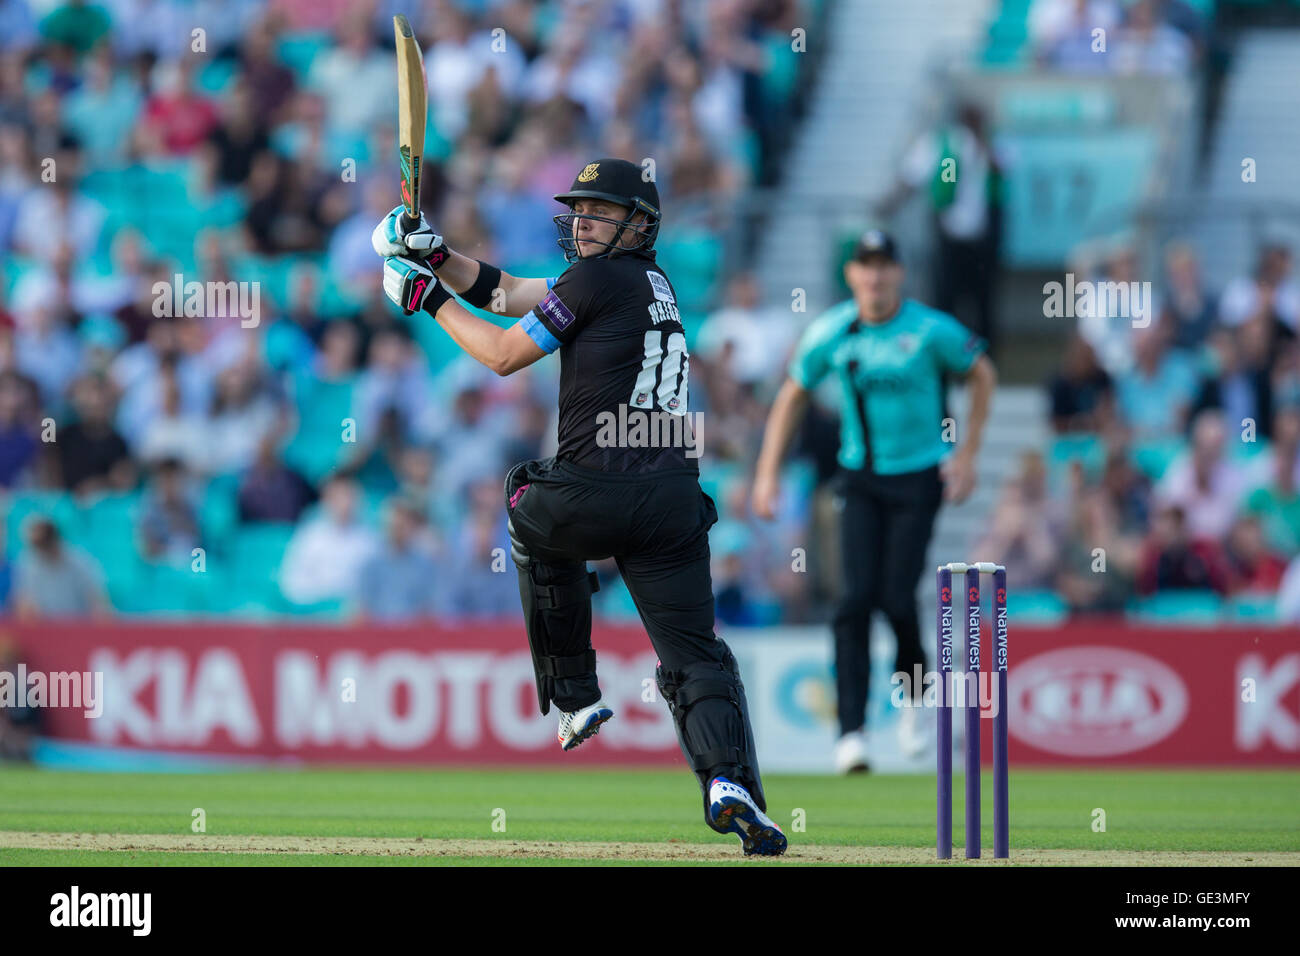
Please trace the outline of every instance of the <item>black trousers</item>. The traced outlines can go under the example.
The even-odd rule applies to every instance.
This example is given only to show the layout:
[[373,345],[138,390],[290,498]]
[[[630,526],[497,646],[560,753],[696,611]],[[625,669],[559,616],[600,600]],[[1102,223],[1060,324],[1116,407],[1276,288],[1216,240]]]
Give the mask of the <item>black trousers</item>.
[[[509,506],[515,534],[526,547],[544,585],[571,585],[586,575],[586,561],[614,557],[659,659],[659,672],[667,672],[673,690],[663,690],[673,712],[680,745],[700,784],[706,822],[715,829],[708,812],[708,781],[721,774],[747,787],[762,809],[766,807],[743,688],[731,649],[715,633],[708,530],[718,519],[715,503],[700,489],[696,472],[685,470],[660,471],[649,475],[627,475],[594,471],[551,459],[523,462]],[[546,619],[546,653],[559,657],[579,656],[591,648],[591,602],[560,608]],[[554,705],[569,713],[601,699],[596,672],[555,679]],[[734,674],[734,695],[702,690],[728,681]]]
[[[942,481],[937,466],[917,472],[894,475],[875,475],[859,471],[840,471],[837,492],[842,503],[841,524],[843,591],[833,618],[838,718],[842,734],[859,730],[864,726],[871,670],[870,653],[871,616],[877,609],[885,615],[898,639],[895,669],[911,675],[916,664],[926,664],[921,642],[916,593],[925,562],[935,519],[942,500]],[[918,699],[922,688],[913,688]]]
[[[658,472],[648,476],[600,472],[549,459],[526,463],[528,485],[510,514],[516,530],[551,580],[538,583],[570,583],[586,573],[586,561],[614,557],[662,664],[672,671],[700,660],[721,661],[724,645],[713,632],[714,610],[707,531],[718,520],[714,502],[700,489],[697,476],[691,471]],[[581,677],[557,679],[556,707],[571,712],[594,703],[601,698],[595,673]],[[560,644],[549,649],[556,656],[579,655],[590,647],[589,632],[579,628],[571,635],[551,637]]]
[[[939,230],[937,269],[933,307],[956,316],[987,341],[992,353],[995,344],[997,331],[994,320],[994,300],[998,258],[997,245],[990,239],[959,241],[950,239]],[[969,303],[969,312],[963,307]]]

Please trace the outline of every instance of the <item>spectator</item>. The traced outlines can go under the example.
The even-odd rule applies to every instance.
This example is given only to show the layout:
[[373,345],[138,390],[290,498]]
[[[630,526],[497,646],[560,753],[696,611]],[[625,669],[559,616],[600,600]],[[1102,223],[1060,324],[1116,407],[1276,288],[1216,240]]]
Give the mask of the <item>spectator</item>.
[[1041,63],[1067,72],[1096,72],[1108,70],[1112,67],[1104,52],[1097,52],[1095,31],[1101,29],[1106,36],[1120,23],[1120,8],[1113,0],[1035,0],[1029,12],[1027,27],[1035,58]]
[[131,81],[117,72],[111,47],[103,46],[88,59],[85,84],[68,95],[64,114],[66,127],[82,144],[89,168],[110,168],[122,164],[127,158],[132,129],[142,109],[142,97]]
[[1258,319],[1236,329],[1219,327],[1211,334],[1207,359],[1209,368],[1202,378],[1190,407],[1189,422],[1203,410],[1210,409],[1220,412],[1230,428],[1243,430],[1249,427],[1261,438],[1268,438],[1272,431],[1272,400],[1269,356],[1264,348],[1267,332],[1264,323]]
[[1246,499],[1245,511],[1260,522],[1268,547],[1290,558],[1300,553],[1300,407],[1292,405],[1279,409],[1275,418],[1272,447],[1260,457],[1260,463],[1255,466],[1255,486]]
[[1084,338],[1076,334],[1069,340],[1060,370],[1049,384],[1052,428],[1058,434],[1085,432],[1099,433],[1105,430],[1114,415],[1114,390],[1111,378],[1098,364],[1093,349]]
[[719,623],[734,627],[753,627],[762,623],[747,591],[742,556],[735,550],[730,550],[720,556],[719,566],[714,573],[715,613]]
[[739,383],[754,384],[771,381],[784,367],[798,332],[788,309],[764,306],[762,288],[756,273],[745,271],[732,276],[723,300],[723,308],[711,314],[700,328],[693,352],[715,363],[722,362],[729,374]]
[[465,494],[463,516],[449,538],[448,559],[441,571],[445,586],[444,613],[457,618],[497,617],[517,613],[519,606],[516,577],[507,552],[508,542],[504,512],[501,506],[501,486],[499,481],[480,481]]
[[1269,595],[1276,594],[1286,569],[1286,562],[1277,554],[1271,551],[1265,542],[1259,520],[1251,516],[1243,516],[1234,525],[1228,536],[1225,549],[1226,559],[1227,589],[1230,594],[1246,593]]
[[1223,593],[1227,583],[1218,547],[1210,540],[1196,540],[1190,535],[1185,513],[1179,505],[1166,505],[1158,508],[1153,521],[1151,534],[1143,552],[1138,579],[1138,590],[1144,595],[1173,590],[1212,590]]
[[199,156],[209,189],[239,187],[246,183],[251,173],[255,158],[269,148],[270,142],[263,118],[256,111],[256,102],[250,85],[246,79],[239,78],[221,107],[218,120],[209,133]]
[[250,466],[264,438],[279,429],[281,410],[277,401],[271,396],[261,380],[261,369],[251,360],[242,360],[232,364],[217,375],[210,418],[206,424],[206,433],[209,443],[207,451],[207,466],[213,474],[231,474]]
[[321,492],[320,513],[297,527],[285,551],[280,580],[281,591],[289,601],[303,605],[332,600],[343,600],[354,596],[360,569],[374,552],[377,543],[374,534],[357,515],[359,489],[353,477],[337,474],[326,480]]
[[1173,348],[1191,352],[1199,350],[1213,326],[1218,307],[1218,301],[1205,287],[1196,253],[1189,244],[1177,243],[1167,248],[1165,255],[1165,285],[1158,313],[1160,322],[1169,324],[1173,329],[1171,343]]
[[[393,80],[396,70],[396,61],[390,44],[381,49],[375,42],[364,7],[356,7],[339,20],[335,44],[318,55],[312,64],[308,84],[328,106],[330,131],[356,135],[363,134],[379,117],[388,118],[393,108]],[[430,74],[431,96],[436,88]]]
[[176,376],[174,361],[168,361],[160,367],[161,405],[159,413],[150,420],[140,435],[135,448],[136,456],[145,465],[157,465],[169,459],[176,459],[193,472],[204,473],[208,471],[213,450],[213,435],[207,421],[200,416],[186,413],[183,409],[180,386]]
[[1016,569],[1016,584],[1027,591],[1050,587],[1056,570],[1057,550],[1049,513],[1045,463],[1038,452],[1026,452],[1021,456],[1019,473],[1007,482],[987,529],[974,550],[983,559]]
[[239,52],[240,71],[248,86],[252,102],[253,114],[270,126],[278,125],[288,104],[294,99],[297,89],[295,74],[286,66],[277,61],[275,52],[276,36],[269,18],[255,25],[244,35]]
[[1122,611],[1131,594],[1138,565],[1137,550],[1129,539],[1121,534],[1114,508],[1104,490],[1087,486],[1077,480],[1070,525],[1062,549],[1056,586],[1072,613],[1116,613]]
[[150,155],[188,156],[200,147],[217,127],[220,119],[218,109],[211,101],[193,90],[196,61],[187,57],[159,65],[155,94],[145,103],[142,130]]
[[62,486],[80,496],[107,490],[126,490],[135,486],[136,472],[125,441],[112,425],[112,399],[108,382],[104,377],[91,375],[79,380],[73,387],[73,403],[78,421],[60,427],[54,444]]
[[989,342],[990,354],[994,354],[997,331],[994,327],[996,282],[998,278],[1002,223],[1002,165],[993,146],[983,111],[972,103],[962,104],[953,123],[914,143],[903,160],[899,186],[881,205],[882,214],[889,215],[907,190],[927,189],[934,214],[938,249],[934,273],[937,283],[932,304],[938,310],[960,317],[965,324]]
[[1168,348],[1171,329],[1158,323],[1137,331],[1134,337],[1136,360],[1134,367],[1117,377],[1117,406],[1122,421],[1128,426],[1136,440],[1164,440],[1181,436],[1196,387],[1195,368],[1186,355]]
[[394,495],[386,502],[384,523],[385,531],[383,545],[361,566],[358,591],[359,610],[363,620],[394,622],[433,618],[441,608],[438,596],[442,571],[434,559],[434,543],[423,523],[423,517],[417,506]]
[[1125,536],[1142,537],[1149,524],[1152,491],[1150,481],[1133,464],[1126,449],[1114,448],[1108,452],[1101,479],[1100,486],[1108,498],[1120,533]]
[[17,557],[14,574],[14,607],[17,617],[26,620],[43,619],[105,617],[109,609],[104,593],[99,569],[86,554],[65,544],[55,524],[42,516],[33,519],[27,524],[26,547]]
[[34,383],[13,371],[0,372],[0,487],[8,489],[22,484],[29,475],[36,461],[39,447],[35,416],[36,407],[36,392]]
[[1276,615],[1279,622],[1288,623],[1300,623],[1300,555],[1291,560],[1278,587],[1276,606]]
[[103,7],[80,0],[67,0],[46,16],[40,23],[40,34],[52,45],[65,47],[80,55],[87,53],[108,34],[111,26],[109,15]]
[[1178,75],[1185,73],[1191,64],[1195,50],[1186,36],[1160,19],[1156,0],[1134,0],[1127,9],[1126,19],[1116,38],[1112,54],[1115,71],[1121,74]]
[[237,496],[239,521],[246,523],[267,522],[297,523],[306,507],[316,500],[315,490],[301,475],[283,463],[277,454],[277,437],[269,432],[261,437],[254,462],[241,476]]
[[[1085,247],[1073,253],[1069,268],[1076,277],[1085,277],[1096,292],[1090,305],[1084,298],[1076,305],[1078,331],[1093,349],[1102,368],[1116,379],[1133,368],[1138,350],[1136,342],[1140,326],[1135,322],[1134,308],[1137,304],[1132,296],[1110,296],[1103,289],[1142,289],[1137,252],[1125,237],[1117,241],[1106,243],[1099,251]],[[1163,337],[1151,340],[1167,344],[1168,330],[1164,330]],[[1146,308],[1151,308],[1153,303],[1145,302]]]
[[1246,487],[1246,477],[1240,467],[1228,460],[1225,455],[1225,428],[1221,415],[1212,411],[1201,412],[1194,422],[1189,450],[1173,463],[1156,488],[1156,501],[1164,509],[1171,505],[1180,507],[1180,522],[1185,515],[1186,528],[1193,540],[1215,542],[1225,538],[1241,503]]
[[1300,316],[1300,288],[1291,277],[1291,253],[1288,245],[1274,241],[1265,244],[1260,250],[1253,276],[1235,278],[1225,288],[1220,302],[1219,317],[1221,322],[1232,327],[1241,326],[1253,319],[1262,318],[1266,323],[1277,326],[1287,337],[1295,334]]
[[[21,706],[8,702],[0,708],[0,761],[27,761],[31,759],[37,734],[41,724],[41,708],[25,703]],[[0,638],[0,673],[15,674],[21,661],[16,646],[10,638]],[[0,10],[4,4],[0,2]]]
[[165,459],[156,465],[149,488],[145,491],[139,526],[140,550],[146,560],[179,568],[188,567],[193,557],[192,550],[200,546],[197,512],[192,493],[186,486],[187,480],[184,465],[179,459]]

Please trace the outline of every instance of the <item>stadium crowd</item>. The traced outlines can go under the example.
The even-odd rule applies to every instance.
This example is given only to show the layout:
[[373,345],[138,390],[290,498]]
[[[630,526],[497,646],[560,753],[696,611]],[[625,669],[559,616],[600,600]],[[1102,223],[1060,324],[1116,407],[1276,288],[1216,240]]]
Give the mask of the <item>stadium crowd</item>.
[[[124,613],[357,614],[372,619],[517,614],[515,576],[507,554],[500,480],[510,462],[545,454],[552,443],[556,362],[501,381],[460,354],[432,322],[406,321],[385,300],[368,234],[397,200],[392,14],[408,13],[424,46],[430,101],[425,208],[453,247],[523,275],[558,275],[565,265],[555,243],[556,194],[593,155],[651,159],[669,223],[660,255],[682,261],[681,300],[691,327],[721,295],[713,277],[729,197],[772,178],[799,79],[790,31],[811,4],[790,0],[620,0],[608,3],[514,0],[105,0],[101,3],[0,0],[0,483],[6,491],[6,557],[0,576],[5,609],[27,616]],[[726,421],[708,451],[723,461],[746,462],[763,415],[746,386],[703,357],[692,369],[692,404]],[[238,295],[189,308],[190,282],[207,292],[234,282]]]
[[[1168,246],[1149,321],[1137,320],[1101,301],[1082,318],[1048,387],[1053,440],[1047,454],[1027,453],[1003,494],[976,551],[1015,569],[1021,589],[1055,589],[1074,612],[1116,612],[1137,598],[1174,594],[1171,606],[1211,606],[1221,598],[1267,610],[1276,595],[1278,613],[1291,620],[1300,617],[1300,349],[1300,288],[1292,274],[1291,249],[1281,241],[1264,244],[1252,274],[1237,277],[1220,290],[1206,288],[1195,252],[1182,242]],[[1138,276],[1136,252],[1121,241],[1090,262],[1078,262],[1079,276],[1103,283],[1133,282]]]
[[[835,466],[836,423],[815,407],[803,429],[778,520],[760,523],[748,512],[747,491],[768,405],[803,317],[764,304],[757,275],[742,271],[718,282],[718,237],[739,194],[774,180],[801,79],[790,31],[821,5],[813,0],[427,0],[65,0],[0,0],[0,487],[5,489],[0,610],[27,616],[138,614],[351,615],[380,620],[517,614],[518,595],[507,549],[501,481],[508,464],[553,450],[554,361],[501,380],[461,355],[432,322],[407,321],[384,300],[369,231],[396,202],[393,12],[410,13],[423,44],[431,103],[425,210],[453,247],[526,276],[559,274],[552,198],[593,155],[652,157],[666,209],[660,257],[678,289],[691,350],[691,410],[704,412],[702,483],[723,516],[711,535],[719,619],[732,626],[822,620],[834,582],[813,528],[835,520],[822,489]],[[1206,289],[1190,247],[1169,248],[1150,326],[1100,312],[1082,319],[1049,386],[1054,441],[1043,454],[1027,454],[973,551],[1014,568],[1016,596],[1040,589],[1074,612],[1115,612],[1150,594],[1257,597],[1300,619],[1300,301],[1286,245],[1264,247],[1256,271],[1219,290]],[[1182,69],[1198,55],[1200,24],[1176,1],[1036,0],[1029,21],[1039,61],[1068,72],[1080,17],[1111,18],[1133,72]],[[1141,279],[1135,251],[1123,246],[1071,269],[1102,282]],[[192,280],[253,290],[214,309],[176,309]],[[636,616],[607,562],[597,613]]]

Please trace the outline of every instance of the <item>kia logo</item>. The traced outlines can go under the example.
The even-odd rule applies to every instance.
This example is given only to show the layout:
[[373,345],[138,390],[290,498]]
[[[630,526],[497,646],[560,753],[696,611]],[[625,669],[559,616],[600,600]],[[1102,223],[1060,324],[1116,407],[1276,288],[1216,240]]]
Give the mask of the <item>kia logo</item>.
[[1043,751],[1074,757],[1104,757],[1134,752],[1152,746],[1175,731],[1187,715],[1188,692],[1180,676],[1162,662],[1144,654],[1113,647],[1070,647],[1037,655],[1015,666],[1010,676],[1009,729],[1020,740]]

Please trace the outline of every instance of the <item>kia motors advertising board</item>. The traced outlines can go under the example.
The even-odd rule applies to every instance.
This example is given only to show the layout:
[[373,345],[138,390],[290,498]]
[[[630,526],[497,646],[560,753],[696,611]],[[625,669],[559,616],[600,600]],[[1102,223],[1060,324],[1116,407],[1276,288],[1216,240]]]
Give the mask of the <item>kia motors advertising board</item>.
[[[96,717],[76,707],[41,706],[41,733],[56,742],[124,751],[332,763],[681,765],[672,721],[654,683],[656,655],[640,629],[597,624],[594,637],[602,690],[616,716],[590,744],[566,754],[555,743],[557,712],[543,718],[537,710],[531,665],[520,628],[512,622],[460,627],[275,627],[122,623],[10,625],[0,635],[16,641],[24,674],[92,674],[102,680],[102,708]],[[1048,630],[1011,627],[1009,650],[1010,759],[1017,766],[1083,763],[1141,765],[1300,765],[1300,629],[1156,630],[1103,621]],[[827,772],[838,730],[829,631],[805,627],[726,632],[740,663],[763,771]],[[893,640],[883,626],[873,638],[872,693],[867,718],[872,766],[876,771],[933,772],[933,752],[904,757],[895,742],[903,680],[921,680],[926,688],[922,725],[933,730],[933,673],[893,674]],[[978,688],[981,713],[990,719],[998,705],[986,680]],[[0,674],[0,706],[11,705],[17,676]],[[991,720],[983,720],[985,759],[991,752]],[[960,747],[962,721],[956,718],[954,736]]]

